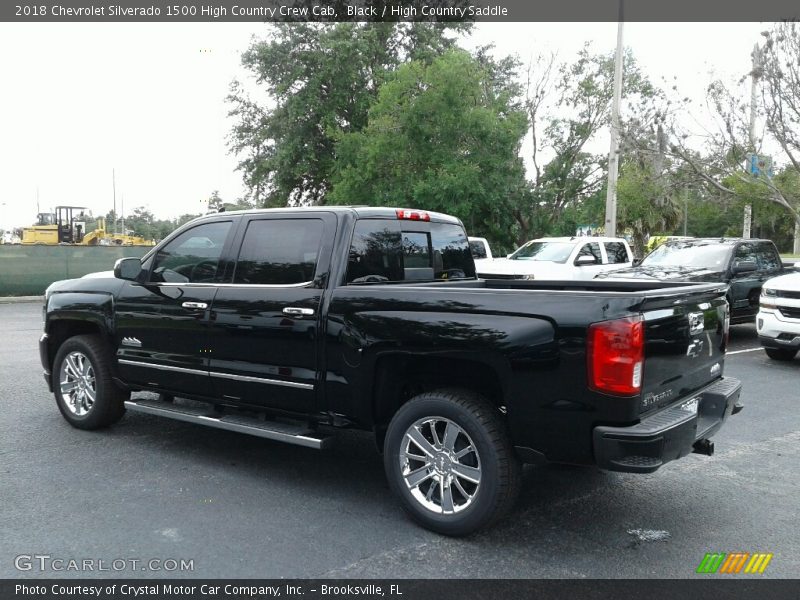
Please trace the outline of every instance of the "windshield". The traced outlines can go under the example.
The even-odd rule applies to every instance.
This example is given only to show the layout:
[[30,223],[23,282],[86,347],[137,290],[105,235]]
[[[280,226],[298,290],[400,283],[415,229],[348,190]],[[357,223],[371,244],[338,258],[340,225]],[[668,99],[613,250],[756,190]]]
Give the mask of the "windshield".
[[703,267],[717,269],[726,268],[732,246],[717,244],[700,245],[696,244],[683,244],[677,242],[663,244],[643,259],[641,266],[659,266],[682,267]]
[[566,262],[575,244],[570,242],[554,242],[532,241],[527,243],[514,252],[509,258],[512,260],[523,260],[546,261],[561,263]]

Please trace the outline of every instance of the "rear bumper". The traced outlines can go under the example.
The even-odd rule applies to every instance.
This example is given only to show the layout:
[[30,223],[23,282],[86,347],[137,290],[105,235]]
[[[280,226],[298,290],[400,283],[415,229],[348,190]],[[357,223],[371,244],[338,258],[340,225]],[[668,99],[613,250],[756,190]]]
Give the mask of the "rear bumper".
[[742,409],[737,403],[741,390],[741,382],[732,378],[723,378],[673,405],[641,420],[638,424],[627,427],[597,426],[592,433],[596,464],[601,468],[614,471],[641,473],[653,472],[667,462],[680,458],[692,452],[696,442],[708,439],[720,428],[729,415]]
[[40,359],[43,369],[43,376],[51,393],[53,392],[52,377],[51,367],[49,357],[48,333],[43,333],[39,341],[39,349]]

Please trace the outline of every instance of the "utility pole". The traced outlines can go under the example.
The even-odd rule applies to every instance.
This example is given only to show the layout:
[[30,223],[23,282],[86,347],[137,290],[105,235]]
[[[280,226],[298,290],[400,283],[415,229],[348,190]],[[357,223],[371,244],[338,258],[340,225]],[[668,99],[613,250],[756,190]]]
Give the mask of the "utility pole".
[[[750,112],[749,135],[749,144],[752,155],[756,154],[757,150],[756,129],[758,82],[761,76],[762,72],[763,50],[756,44],[751,54],[752,59],[751,82],[751,97]],[[744,208],[743,231],[743,238],[750,238],[752,225],[752,206],[749,202]]]
[[624,57],[623,52],[623,0],[619,0],[619,15],[615,61],[614,85],[612,106],[610,146],[608,164],[608,178],[605,219],[605,236],[616,237],[617,213],[617,190],[619,163],[619,146],[620,110],[622,86],[623,64]]
[[124,194],[122,194],[121,197],[121,231],[123,235],[125,234],[125,230],[124,211]]
[[688,186],[684,188],[684,207],[683,230],[683,234],[685,238],[687,235],[688,210],[689,187]]
[[116,200],[115,177],[115,169],[112,168],[112,183],[113,205],[113,213],[114,217],[113,228],[113,233],[116,234],[117,213],[116,212]]

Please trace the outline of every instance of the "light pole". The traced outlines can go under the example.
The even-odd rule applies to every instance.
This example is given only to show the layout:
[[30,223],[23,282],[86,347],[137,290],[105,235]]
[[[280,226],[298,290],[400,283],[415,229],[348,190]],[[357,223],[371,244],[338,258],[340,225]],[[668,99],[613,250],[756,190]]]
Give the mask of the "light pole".
[[605,236],[616,237],[617,190],[619,163],[619,147],[620,111],[624,55],[623,54],[623,0],[619,1],[619,15],[615,61],[614,85],[612,106],[610,146],[608,162],[608,178],[605,221]]

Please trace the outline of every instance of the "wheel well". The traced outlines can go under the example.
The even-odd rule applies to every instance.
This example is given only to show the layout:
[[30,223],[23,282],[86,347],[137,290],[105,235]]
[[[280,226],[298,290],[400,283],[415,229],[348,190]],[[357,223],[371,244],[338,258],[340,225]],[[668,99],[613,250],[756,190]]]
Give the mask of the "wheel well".
[[376,366],[376,374],[372,397],[373,411],[373,421],[376,431],[382,435],[397,410],[409,399],[423,392],[443,387],[456,387],[476,391],[491,401],[493,405],[499,408],[504,406],[504,396],[502,383],[497,373],[489,366],[483,363],[466,359],[410,356],[392,356],[381,359]]
[[77,335],[88,334],[98,334],[102,332],[97,324],[85,321],[75,320],[58,320],[51,322],[48,333],[48,358],[50,366],[52,367],[55,356],[62,344],[68,339]]

